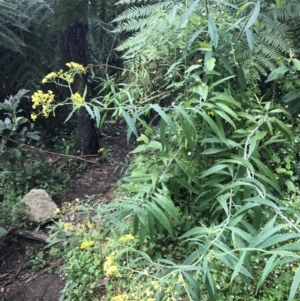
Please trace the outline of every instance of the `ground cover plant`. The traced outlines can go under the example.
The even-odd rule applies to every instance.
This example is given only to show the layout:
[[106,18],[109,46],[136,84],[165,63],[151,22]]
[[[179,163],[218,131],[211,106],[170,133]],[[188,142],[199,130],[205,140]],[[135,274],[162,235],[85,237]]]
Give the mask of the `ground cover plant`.
[[[86,215],[86,220],[79,224],[58,220],[51,227],[52,234],[48,247],[64,245],[65,269],[68,278],[62,300],[237,300],[298,300],[300,278],[299,255],[299,178],[297,105],[290,106],[298,97],[288,93],[298,85],[300,62],[297,58],[297,44],[291,36],[295,25],[294,12],[298,5],[295,1],[279,1],[253,2],[231,1],[149,2],[144,5],[124,0],[119,5],[130,5],[123,13],[117,16],[115,33],[127,33],[117,49],[122,53],[123,62],[122,73],[98,78],[97,95],[88,99],[88,85],[77,91],[74,83],[78,78],[89,76],[93,81],[102,65],[92,64],[85,66],[77,62],[67,62],[67,70],[54,70],[43,78],[41,89],[32,94],[33,111],[30,118],[34,121],[55,114],[59,106],[71,107],[67,121],[83,107],[100,129],[109,117],[113,121],[126,120],[128,141],[134,136],[138,143],[132,153],[132,160],[119,184],[120,197],[111,203],[92,206],[82,204],[74,209]],[[50,86],[58,88],[67,88],[68,94],[63,100],[50,90]],[[281,82],[287,74],[291,85]],[[283,24],[286,14],[290,14],[289,23]]]

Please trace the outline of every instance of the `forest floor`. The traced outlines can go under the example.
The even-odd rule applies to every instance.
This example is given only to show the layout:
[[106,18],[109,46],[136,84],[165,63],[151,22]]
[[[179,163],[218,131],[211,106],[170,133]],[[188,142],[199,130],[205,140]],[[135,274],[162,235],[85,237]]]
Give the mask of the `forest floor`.
[[[44,250],[45,244],[25,237],[14,236],[12,231],[12,235],[2,243],[0,242],[0,301],[59,301],[66,281],[64,273],[61,268],[63,264],[63,258],[51,260],[44,259],[41,269],[33,271],[33,266],[34,258],[28,256],[29,249],[31,254],[38,256],[39,252]],[[78,199],[83,203],[86,201],[92,202],[93,206],[111,201],[117,196],[117,182],[126,168],[129,152],[135,148],[135,142],[127,144],[124,124],[111,124],[103,131],[107,133],[101,140],[101,147],[105,150],[99,155],[84,157],[85,161],[80,161],[86,166],[86,170],[81,174],[79,178],[73,180],[70,188],[66,193],[52,197],[59,207],[66,202],[70,205],[70,209],[78,204]],[[57,164],[62,161],[71,159],[69,157],[49,152],[48,161]],[[76,224],[76,218],[82,218],[70,213],[64,215],[63,219]],[[47,234],[49,223],[40,227],[39,232]]]

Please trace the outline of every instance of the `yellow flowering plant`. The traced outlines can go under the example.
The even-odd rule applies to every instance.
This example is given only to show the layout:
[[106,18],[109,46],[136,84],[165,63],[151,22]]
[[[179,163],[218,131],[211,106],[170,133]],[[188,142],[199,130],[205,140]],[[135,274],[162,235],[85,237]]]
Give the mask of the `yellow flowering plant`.
[[85,97],[87,92],[87,86],[82,96],[79,92],[73,92],[72,85],[74,81],[76,75],[81,75],[86,73],[86,68],[79,64],[74,62],[71,62],[66,64],[70,70],[66,71],[60,70],[56,72],[52,72],[45,76],[42,80],[43,84],[49,83],[53,83],[61,87],[68,88],[70,92],[70,96],[63,101],[55,102],[53,91],[49,90],[46,92],[39,90],[34,93],[31,98],[32,102],[32,107],[35,111],[38,107],[40,111],[39,113],[34,112],[31,114],[31,118],[34,122],[40,114],[47,119],[52,112],[55,117],[55,111],[58,106],[69,105],[71,104],[73,106],[73,110],[67,119],[68,120],[70,118],[74,111],[78,110],[82,106],[88,106],[85,101]]

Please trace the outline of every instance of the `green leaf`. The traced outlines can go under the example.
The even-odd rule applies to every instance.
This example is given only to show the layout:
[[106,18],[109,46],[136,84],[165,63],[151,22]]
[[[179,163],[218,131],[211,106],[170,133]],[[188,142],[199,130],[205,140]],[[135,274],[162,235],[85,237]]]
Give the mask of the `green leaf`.
[[246,29],[245,32],[246,32],[246,36],[248,44],[250,50],[253,51],[255,44],[254,38],[252,32],[248,29]]
[[248,252],[243,252],[243,253],[234,269],[233,274],[232,272],[230,283],[232,283],[235,278],[239,273],[241,269],[244,262],[245,257],[247,253]]
[[273,81],[279,79],[283,77],[285,73],[289,71],[289,67],[288,69],[284,64],[283,66],[281,66],[273,70],[269,75],[266,81],[267,82]]
[[190,192],[192,192],[196,194],[199,194],[199,191],[192,186],[192,185],[182,178],[176,177],[175,176],[174,181],[175,181],[180,185],[187,189]]
[[156,104],[150,104],[150,107],[156,111],[162,118],[166,123],[171,128],[174,133],[178,136],[178,133],[176,128],[174,124],[168,115]]
[[294,58],[293,60],[292,58],[292,60],[297,71],[300,71],[300,61],[299,60]]
[[300,282],[300,267],[299,265],[294,276],[292,284],[290,289],[290,293],[289,296],[288,301],[293,301],[296,294],[298,290]]
[[138,232],[140,221],[137,214],[134,214],[133,225],[133,230],[135,236]]
[[179,113],[183,116],[193,129],[196,130],[194,124],[194,123],[191,118],[189,114],[182,108],[180,107],[175,108],[177,109]]
[[283,5],[282,0],[275,0],[276,4],[279,9],[282,9],[283,7]]
[[151,180],[151,174],[134,174],[134,175],[126,177],[123,178],[124,181],[131,182],[142,182]]
[[199,2],[201,0],[195,0],[185,13],[182,16],[179,24],[179,28],[185,28],[188,20],[189,20],[190,15],[194,12],[195,8]]
[[224,144],[228,145],[227,141],[224,134],[224,130],[217,125],[206,113],[199,111],[198,110],[198,114],[207,122],[210,127],[215,133],[223,142]]
[[203,178],[208,176],[212,174],[214,174],[226,168],[228,168],[228,164],[218,164],[214,166],[205,171],[201,174],[200,178]]
[[[92,119],[95,119],[95,117],[94,113],[91,108],[89,104],[86,104],[84,105],[87,111]],[[75,109],[76,111],[76,108]]]
[[198,238],[207,236],[208,234],[208,229],[204,227],[196,227],[186,232],[181,236],[180,235],[179,239],[189,238],[188,237],[194,236]]
[[280,120],[276,118],[272,117],[272,120],[275,124],[278,130],[292,143],[293,141],[293,135],[291,131],[287,125]]
[[160,193],[157,192],[155,193],[154,194],[153,200],[157,203],[157,205],[161,207],[176,221],[180,220],[179,219],[179,213],[176,207],[173,202],[168,196],[164,195],[163,196],[163,191],[160,191]]
[[214,69],[215,65],[216,59],[211,57],[212,58],[209,58],[205,59],[205,67],[207,70],[208,71],[212,71]]
[[94,114],[96,119],[96,123],[97,127],[100,127],[101,122],[100,111],[98,107],[97,106],[93,106]]
[[1,227],[0,228],[0,236],[6,235],[8,232],[5,228]]
[[245,27],[246,32],[254,23],[257,19],[259,15],[260,11],[260,1],[257,1],[253,10],[251,16],[248,21]]
[[260,279],[257,285],[256,290],[256,294],[261,286],[264,282],[267,277],[273,269],[273,263],[277,256],[276,254],[273,254],[268,260],[265,267],[263,271]]
[[218,37],[217,28],[210,14],[208,17],[208,28],[209,34],[213,43],[214,47],[216,48],[218,45]]
[[216,297],[215,284],[212,276],[209,270],[206,273],[205,281],[205,285],[209,295],[209,300],[214,301],[216,301]]
[[147,214],[148,222],[149,232],[150,238],[153,240],[154,239],[155,227],[154,228],[155,223],[153,222],[155,222],[153,214],[152,214],[149,210]]
[[199,187],[201,186],[198,179],[197,178],[195,174],[194,174],[192,169],[185,163],[180,160],[181,159],[175,158],[175,160],[178,165],[181,169],[190,179],[191,180]]
[[182,272],[182,273],[188,282],[191,286],[188,285],[187,288],[189,292],[193,299],[191,300],[196,301],[201,301],[201,293],[200,289],[199,284],[191,275],[183,271]]
[[249,247],[253,248],[257,248],[261,245],[274,234],[284,228],[287,225],[282,225],[282,224],[275,226],[274,225],[276,218],[276,216],[274,216],[265,226],[258,234],[257,236],[253,237],[253,238],[249,243]]
[[172,228],[169,220],[162,210],[155,204],[153,203],[149,202],[145,204],[144,207],[153,214],[159,223],[172,235]]
[[166,145],[166,132],[165,127],[166,129],[166,124],[163,119],[162,121],[161,119],[160,124],[160,129],[159,127],[160,133],[160,138],[161,144],[163,149],[165,149]]
[[136,129],[135,122],[134,118],[131,118],[127,112],[122,109],[121,108],[121,113],[126,121],[127,124],[130,130],[134,133],[137,138],[138,136],[138,134]]
[[262,243],[257,246],[257,247],[262,249],[266,249],[277,244],[285,241],[294,239],[298,238],[298,239],[300,238],[300,234],[294,233],[286,233],[284,234],[278,234],[274,235],[267,239]]
[[187,123],[183,117],[179,116],[179,118],[182,130],[183,130],[185,138],[190,149],[192,149],[194,148],[194,144],[192,138],[191,128],[188,123]]

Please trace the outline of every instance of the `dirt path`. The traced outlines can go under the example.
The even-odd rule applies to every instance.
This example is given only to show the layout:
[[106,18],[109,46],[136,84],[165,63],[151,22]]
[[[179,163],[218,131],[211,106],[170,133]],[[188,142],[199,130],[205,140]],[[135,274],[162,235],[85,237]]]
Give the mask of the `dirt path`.
[[[8,244],[4,245],[0,245],[0,301],[59,301],[63,289],[66,281],[64,273],[60,269],[63,263],[63,259],[59,259],[55,261],[46,262],[42,269],[36,272],[32,271],[32,265],[28,260],[26,253],[28,249],[35,250],[36,254],[43,248],[43,244],[24,238],[19,238],[16,240],[10,240]],[[124,132],[124,125],[111,125],[105,130],[111,134],[103,138],[101,142],[104,149],[100,156],[95,156],[87,157],[87,171],[82,174],[79,179],[73,181],[70,191],[65,194],[54,197],[55,202],[59,205],[66,201],[75,204],[75,199],[79,199],[84,200],[87,196],[90,197],[95,195],[98,202],[107,202],[111,200],[116,189],[116,182],[120,178],[126,167],[127,157],[128,153],[135,147],[134,144],[127,144]],[[57,162],[60,158],[51,158]]]

